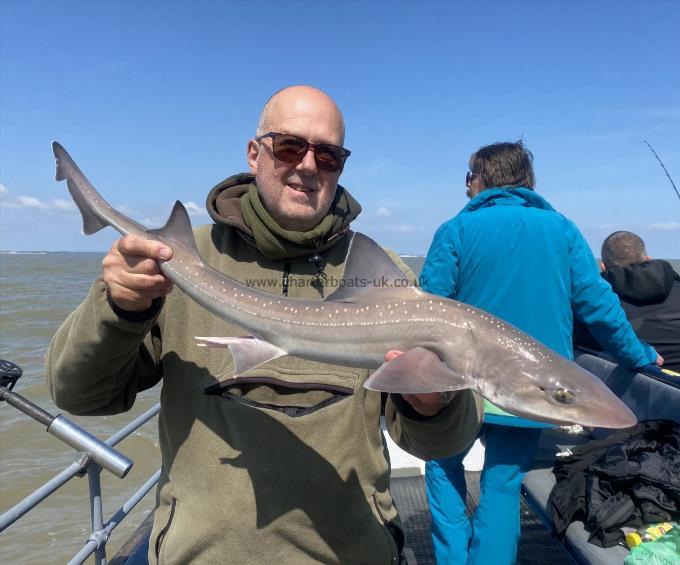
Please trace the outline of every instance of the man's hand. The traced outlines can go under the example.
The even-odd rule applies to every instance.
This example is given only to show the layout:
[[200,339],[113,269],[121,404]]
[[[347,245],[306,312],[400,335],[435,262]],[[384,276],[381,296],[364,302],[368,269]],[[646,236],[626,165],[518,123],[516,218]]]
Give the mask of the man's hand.
[[172,255],[172,250],[158,241],[142,239],[136,236],[128,235],[116,241],[102,262],[103,272],[103,278],[108,288],[111,300],[120,308],[127,311],[143,311],[149,309],[153,299],[167,295],[173,288],[172,282],[160,272],[157,261],[164,261],[170,259]]
[[664,360],[662,356],[658,354],[657,353],[657,358],[655,362],[655,363],[658,367],[662,367],[664,363]]
[[[453,394],[446,393],[434,392],[435,393],[411,394],[403,394],[402,396],[416,411],[425,416],[433,416],[439,412],[451,402]],[[390,350],[385,356],[385,361],[389,361],[403,354],[403,351],[395,350]]]

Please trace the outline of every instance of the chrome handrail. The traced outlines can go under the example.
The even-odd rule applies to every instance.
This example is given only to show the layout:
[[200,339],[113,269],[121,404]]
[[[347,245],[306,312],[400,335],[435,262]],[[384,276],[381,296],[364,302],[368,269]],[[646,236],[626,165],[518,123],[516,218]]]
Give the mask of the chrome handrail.
[[[113,515],[104,525],[101,510],[101,495],[91,499],[91,503],[94,502],[92,532],[83,548],[69,561],[69,565],[79,565],[83,563],[94,553],[97,564],[105,563],[105,545],[113,531],[132,510],[136,505],[158,482],[162,470],[158,469]],[[89,469],[88,474],[91,483],[91,491],[97,493],[96,479],[92,478]],[[92,486],[92,480],[95,480],[95,487]]]
[[95,564],[102,565],[106,563],[106,544],[112,532],[132,510],[136,505],[158,482],[160,475],[160,469],[150,476],[142,486],[104,523],[100,476],[103,466],[122,479],[132,466],[134,462],[113,448],[118,443],[135,431],[159,413],[160,402],[127,424],[104,441],[100,440],[85,430],[61,415],[54,417],[21,396],[1,386],[2,399],[48,427],[48,431],[68,445],[80,452],[79,457],[66,468],[35,490],[14,506],[0,515],[0,533],[10,526],[74,477],[87,475],[91,510],[91,532],[85,544],[69,563],[74,564],[84,563],[91,555],[95,554]]

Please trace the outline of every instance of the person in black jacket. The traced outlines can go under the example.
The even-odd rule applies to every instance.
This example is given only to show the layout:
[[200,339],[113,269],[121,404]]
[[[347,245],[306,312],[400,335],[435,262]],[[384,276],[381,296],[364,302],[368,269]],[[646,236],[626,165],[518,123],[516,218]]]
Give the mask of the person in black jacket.
[[[648,255],[643,240],[636,234],[626,231],[618,231],[609,235],[604,241],[602,247],[602,276],[611,284],[614,291],[620,298],[623,309],[640,339],[652,345],[664,359],[663,368],[680,373],[680,277],[668,261],[651,259]],[[575,344],[598,350],[603,349],[582,325],[576,324],[574,338]]]

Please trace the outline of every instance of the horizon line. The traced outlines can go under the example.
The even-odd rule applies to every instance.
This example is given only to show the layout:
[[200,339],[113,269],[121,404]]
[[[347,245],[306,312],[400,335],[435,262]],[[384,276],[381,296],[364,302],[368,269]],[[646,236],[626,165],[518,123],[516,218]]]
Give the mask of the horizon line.
[[[72,250],[38,250],[40,249],[32,250],[6,250],[0,249],[0,254],[42,254],[73,253],[101,253],[106,254],[109,250],[98,251],[100,250],[85,250],[87,251],[79,250],[78,251]],[[412,257],[416,258],[425,257],[426,253],[421,254],[403,253],[397,253],[401,257]],[[668,261],[676,261],[680,262],[680,257],[668,258],[661,257],[659,258],[652,258],[652,260],[657,259]],[[599,261],[601,257],[594,257]]]

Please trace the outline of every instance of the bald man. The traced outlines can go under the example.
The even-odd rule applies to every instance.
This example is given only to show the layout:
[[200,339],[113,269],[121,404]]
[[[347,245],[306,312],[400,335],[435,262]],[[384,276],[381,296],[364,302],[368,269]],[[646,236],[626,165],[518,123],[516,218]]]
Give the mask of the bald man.
[[[383,407],[389,433],[398,444],[421,458],[444,457],[461,451],[474,439],[480,422],[480,405],[473,394],[461,391],[452,400],[436,395],[385,398],[363,388],[368,370],[312,362],[289,356],[259,366],[236,378],[228,350],[195,347],[194,336],[243,336],[244,330],[205,311],[172,285],[160,272],[156,261],[167,259],[173,252],[159,243],[126,236],[115,242],[103,261],[103,272],[86,299],[56,333],[47,355],[48,386],[57,405],[76,414],[112,414],[130,409],[138,392],[163,380],[159,426],[162,469],[149,548],[149,563],[309,564],[314,563],[385,564],[402,562],[404,536],[389,489],[389,465],[383,446],[380,418]],[[200,253],[210,265],[239,281],[274,295],[320,301],[332,291],[332,282],[341,280],[351,236],[350,223],[360,212],[360,205],[338,182],[350,152],[344,148],[344,121],[335,101],[316,88],[299,86],[279,90],[263,107],[255,137],[246,143],[250,174],[237,174],[215,185],[206,201],[213,224],[193,230]],[[404,264],[393,256],[403,273],[413,277]]]

